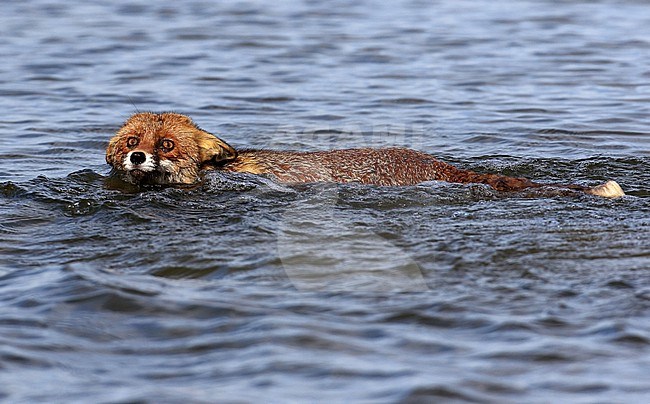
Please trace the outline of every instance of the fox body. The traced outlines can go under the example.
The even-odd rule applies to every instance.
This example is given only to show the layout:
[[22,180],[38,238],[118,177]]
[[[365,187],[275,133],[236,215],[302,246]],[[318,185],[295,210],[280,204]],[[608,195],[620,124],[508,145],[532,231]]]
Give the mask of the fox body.
[[[207,169],[266,175],[285,183],[331,182],[344,183],[350,182],[389,186],[411,185],[432,180],[461,183],[484,183],[499,191],[513,191],[544,186],[526,179],[490,174],[482,174],[460,169],[436,159],[431,155],[419,151],[403,148],[362,148],[312,152],[257,150],[236,150],[223,140],[201,129],[187,116],[174,113],[138,113],[129,118],[110,141],[106,151],[106,160],[124,180],[138,184],[193,184],[199,180],[201,171]],[[606,197],[617,197],[625,194],[615,181],[610,181],[593,189],[574,185],[562,185],[558,187],[566,188]]]

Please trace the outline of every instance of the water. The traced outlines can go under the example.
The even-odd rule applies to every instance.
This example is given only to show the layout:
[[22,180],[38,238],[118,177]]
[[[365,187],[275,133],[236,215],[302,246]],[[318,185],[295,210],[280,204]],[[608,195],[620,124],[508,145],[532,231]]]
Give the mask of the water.
[[[641,1],[454,1],[214,2],[155,3],[142,1],[59,2],[28,0],[0,4],[0,277],[0,397],[8,402],[121,402],[310,401],[421,402],[646,402],[650,394],[650,191],[648,115],[650,111],[650,6]],[[590,185],[614,178],[630,195],[618,200],[545,194],[499,195],[484,187],[434,183],[402,188],[318,185],[290,187],[252,176],[210,174],[199,189],[134,189],[108,182],[103,148],[120,124],[135,110],[173,110],[191,115],[203,127],[239,147],[320,150],[338,147],[402,145],[420,149],[467,169]]]

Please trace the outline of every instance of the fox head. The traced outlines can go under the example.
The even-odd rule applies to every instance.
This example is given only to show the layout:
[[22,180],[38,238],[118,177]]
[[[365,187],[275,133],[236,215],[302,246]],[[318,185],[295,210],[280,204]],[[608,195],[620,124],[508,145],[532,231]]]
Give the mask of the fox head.
[[237,152],[227,143],[213,135],[197,127],[189,117],[175,113],[152,113],[147,112],[135,114],[129,118],[110,141],[106,151],[106,162],[127,181],[136,184],[191,184],[197,182],[200,170],[205,167],[220,165],[237,158]]

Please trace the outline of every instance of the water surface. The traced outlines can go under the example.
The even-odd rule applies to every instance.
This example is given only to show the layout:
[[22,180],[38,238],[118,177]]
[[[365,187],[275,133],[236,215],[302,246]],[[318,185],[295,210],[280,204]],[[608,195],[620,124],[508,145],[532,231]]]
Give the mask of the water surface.
[[[30,0],[0,5],[0,273],[0,397],[9,402],[159,402],[270,401],[395,402],[644,402],[650,394],[650,192],[650,146],[647,117],[650,111],[650,6],[640,1],[483,1],[479,0],[286,2],[183,2],[176,5],[139,1],[70,3]],[[136,110],[173,110],[191,115],[199,125],[238,147],[321,150],[338,147],[400,145],[427,151],[463,168],[528,177],[543,182],[568,181],[589,186],[613,178],[630,194],[617,200],[534,192],[502,196],[482,186],[432,183],[400,188],[318,184],[290,188],[256,176],[209,174],[198,189],[131,188],[108,181],[103,147],[124,120]]]

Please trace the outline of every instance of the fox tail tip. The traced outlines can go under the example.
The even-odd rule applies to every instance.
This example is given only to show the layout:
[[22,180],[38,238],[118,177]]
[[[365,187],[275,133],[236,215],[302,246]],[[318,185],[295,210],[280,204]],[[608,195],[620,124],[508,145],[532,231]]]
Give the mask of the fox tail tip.
[[626,195],[618,183],[612,180],[600,185],[587,189],[585,192],[589,194],[609,198],[617,198]]

